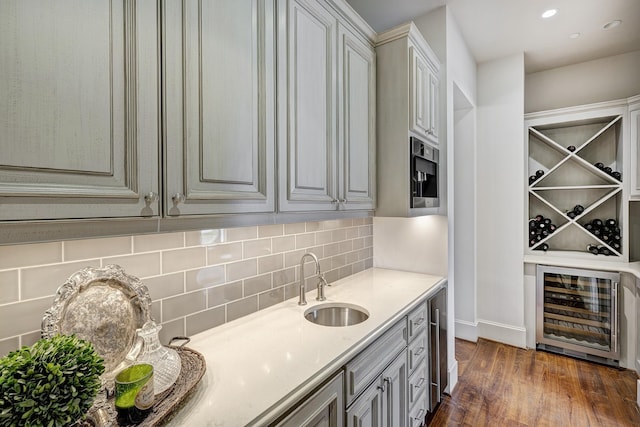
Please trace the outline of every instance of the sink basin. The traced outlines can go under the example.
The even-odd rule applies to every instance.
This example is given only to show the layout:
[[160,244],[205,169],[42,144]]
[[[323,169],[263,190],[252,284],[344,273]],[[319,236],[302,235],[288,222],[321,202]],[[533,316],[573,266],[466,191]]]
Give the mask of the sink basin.
[[349,326],[361,323],[369,318],[369,314],[365,308],[356,305],[345,303],[327,303],[312,307],[306,310],[304,314],[305,318],[311,322],[319,325],[335,327]]

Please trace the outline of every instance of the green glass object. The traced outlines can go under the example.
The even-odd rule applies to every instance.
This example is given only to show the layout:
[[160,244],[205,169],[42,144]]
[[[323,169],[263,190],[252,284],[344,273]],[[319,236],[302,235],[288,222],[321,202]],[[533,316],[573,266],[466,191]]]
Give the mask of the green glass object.
[[124,424],[139,423],[150,413],[154,403],[154,393],[153,366],[150,364],[136,364],[125,369],[118,374],[115,379],[115,388],[116,394],[115,401],[115,405],[118,415],[118,420],[119,424]]

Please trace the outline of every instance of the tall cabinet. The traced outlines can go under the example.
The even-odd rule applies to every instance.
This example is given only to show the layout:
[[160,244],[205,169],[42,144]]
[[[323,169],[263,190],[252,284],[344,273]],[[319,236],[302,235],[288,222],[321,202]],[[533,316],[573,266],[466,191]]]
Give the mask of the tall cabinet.
[[331,6],[336,2],[321,2],[313,0],[278,0],[279,27],[278,35],[278,117],[279,210],[286,211],[373,209],[375,201],[375,53],[368,37],[357,30]]
[[160,79],[158,59],[160,55],[158,20],[158,2],[154,0],[97,1],[91,2],[65,0],[34,3],[17,0],[2,0],[0,6],[0,116],[0,220],[43,220],[50,219],[158,216],[160,212],[158,198],[159,87]]
[[193,2],[165,0],[163,17],[163,107],[165,186],[165,213],[169,216],[192,214],[215,214],[249,212],[273,212],[275,208],[275,40],[275,0],[257,1],[240,1],[208,0]]
[[[375,215],[407,217],[438,213],[438,208],[411,208],[410,198],[411,192],[410,137],[416,137],[433,147],[438,147],[438,125],[440,105],[438,97],[440,62],[416,26],[411,22],[379,34],[376,48],[378,81],[377,95],[378,115],[378,142],[377,151],[379,160],[377,172],[378,182],[378,205]],[[438,184],[438,194],[442,194],[444,177],[439,173]]]

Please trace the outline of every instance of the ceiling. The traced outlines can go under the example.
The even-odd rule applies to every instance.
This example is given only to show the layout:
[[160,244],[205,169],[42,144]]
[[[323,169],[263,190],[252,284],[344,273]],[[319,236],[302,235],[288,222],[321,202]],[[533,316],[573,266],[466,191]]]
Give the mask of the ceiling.
[[[448,7],[476,61],[480,63],[521,52],[525,52],[525,71],[529,73],[633,51],[640,49],[640,0],[346,0],[378,33],[445,5]],[[558,9],[556,15],[547,19],[541,19],[541,13],[550,8]],[[623,21],[617,27],[603,30],[605,23],[618,19]],[[581,33],[577,38],[569,38],[573,33]]]

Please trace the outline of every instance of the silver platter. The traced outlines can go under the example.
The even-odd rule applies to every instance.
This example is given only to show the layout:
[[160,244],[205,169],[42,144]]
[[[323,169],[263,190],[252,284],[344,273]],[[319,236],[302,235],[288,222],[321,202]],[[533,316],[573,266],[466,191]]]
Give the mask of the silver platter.
[[42,323],[41,333],[44,338],[60,334],[68,335],[75,334],[78,338],[86,340],[92,343],[97,353],[104,359],[105,371],[102,377],[103,382],[110,380],[127,364],[127,357],[135,359],[134,349],[137,339],[137,329],[142,327],[146,321],[151,320],[151,300],[147,287],[136,277],[126,274],[120,266],[109,265],[102,268],[88,267],[75,273],[58,289],[52,307],[46,311]]

